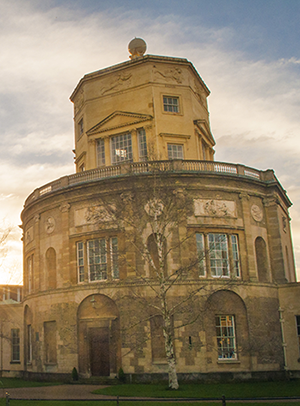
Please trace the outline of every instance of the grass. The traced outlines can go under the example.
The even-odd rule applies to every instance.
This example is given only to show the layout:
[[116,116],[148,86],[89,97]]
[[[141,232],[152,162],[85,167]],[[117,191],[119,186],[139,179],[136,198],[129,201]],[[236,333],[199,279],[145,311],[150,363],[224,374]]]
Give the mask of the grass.
[[0,392],[2,388],[8,389],[9,388],[32,387],[50,386],[63,384],[62,383],[56,382],[47,382],[33,381],[29,381],[18,378],[6,378],[2,377],[1,379],[0,377]]
[[126,384],[113,386],[93,391],[94,393],[113,396],[132,397],[178,398],[220,398],[224,395],[228,398],[242,398],[271,397],[300,396],[300,380],[291,380],[293,381],[270,382],[254,382],[214,384],[182,384],[177,391],[169,390],[165,384]]
[[[229,406],[261,406],[267,404],[259,401],[253,402],[234,402],[228,401],[228,398],[269,397],[300,396],[300,380],[292,380],[294,381],[270,382],[254,382],[215,384],[181,384],[179,391],[170,391],[165,384],[121,384],[97,390],[93,393],[106,394],[111,396],[130,397],[146,397],[179,398],[176,401],[176,406],[222,406],[221,397],[224,393],[226,397],[226,404]],[[75,401],[37,400],[10,400],[10,406],[95,406],[99,405],[104,406],[116,406],[117,403],[116,400],[98,401],[85,401],[81,400]],[[59,383],[47,382],[39,382],[25,381],[21,379],[7,378],[2,378],[1,380],[5,388],[22,387],[35,387],[53,385]],[[119,406],[168,406],[169,403],[157,401],[156,402],[143,400],[131,401],[127,401],[119,400]],[[180,398],[219,398],[219,400],[208,402],[180,401]],[[300,406],[300,401],[292,402],[282,400],[273,404],[277,406]],[[4,397],[0,401],[0,406],[5,406],[6,403]],[[0,396],[2,396],[1,385],[0,386]]]
[[[116,406],[116,401],[54,401],[52,400],[50,401],[12,400],[10,402],[10,406],[76,406]],[[171,403],[161,402],[157,402],[133,401],[135,402],[127,401],[119,401],[119,406],[169,406]],[[216,402],[181,402],[176,401],[176,406],[220,406],[222,401]],[[263,403],[258,402],[252,403],[236,402],[232,403],[230,402],[226,402],[228,406],[230,405],[235,406],[263,406],[269,405],[272,403]],[[276,406],[300,406],[300,402],[276,402]],[[0,405],[3,406],[5,405],[5,399],[0,399]]]

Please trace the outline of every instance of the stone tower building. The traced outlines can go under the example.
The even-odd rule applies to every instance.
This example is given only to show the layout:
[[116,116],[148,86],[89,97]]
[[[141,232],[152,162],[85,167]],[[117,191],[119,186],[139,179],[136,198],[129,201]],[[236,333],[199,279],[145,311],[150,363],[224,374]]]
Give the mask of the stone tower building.
[[75,366],[81,376],[115,376],[121,368],[134,379],[150,379],[153,374],[166,374],[167,368],[162,327],[165,321],[158,294],[161,283],[157,271],[168,287],[166,296],[178,374],[203,379],[221,374],[238,378],[281,376],[286,370],[299,376],[300,288],[296,280],[288,210],[291,203],[272,170],[262,171],[237,164],[214,161],[214,139],[211,133],[207,105],[208,89],[191,62],[181,58],[146,55],[144,41],[136,39],[130,44],[131,60],[85,75],[79,82],[71,96],[74,107],[76,173],[56,180],[35,190],[26,200],[22,214],[24,237],[24,288],[23,313],[19,315],[24,326],[20,331],[20,363],[16,369],[28,376],[46,376],[69,375]]

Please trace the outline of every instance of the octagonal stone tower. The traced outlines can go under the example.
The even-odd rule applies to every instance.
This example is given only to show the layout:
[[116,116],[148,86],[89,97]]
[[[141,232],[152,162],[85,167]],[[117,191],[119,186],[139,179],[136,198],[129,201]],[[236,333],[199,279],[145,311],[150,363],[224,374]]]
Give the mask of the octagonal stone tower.
[[[235,377],[282,377],[287,369],[299,374],[297,335],[295,331],[295,316],[300,324],[299,285],[296,281],[288,210],[291,203],[272,170],[262,171],[239,164],[214,161],[214,139],[211,133],[207,105],[208,89],[191,62],[181,58],[146,55],[143,42],[137,41],[130,45],[131,60],[85,75],[79,82],[71,96],[74,107],[76,173],[56,180],[35,190],[26,200],[22,214],[24,253],[24,373],[28,376],[68,376],[75,365],[82,377],[99,376],[115,376],[121,368],[135,379],[151,379],[152,374],[166,375],[161,315],[149,311],[156,299],[150,286],[157,284],[153,273],[159,251],[152,246],[158,234],[151,226],[153,205],[159,203],[158,218],[174,198],[181,208],[168,225],[161,249],[166,255],[162,274],[171,285],[168,294],[169,304],[187,303],[185,299],[193,289],[197,302],[172,315],[177,371],[182,377],[195,376],[201,381],[214,376]],[[137,292],[147,305],[144,309],[135,299]],[[284,325],[282,315],[286,308],[289,320]],[[142,246],[150,256],[150,262],[141,253]],[[117,222],[115,213],[123,213],[122,222]],[[179,280],[176,276],[183,268],[186,272]],[[189,316],[195,316],[192,324],[185,323]],[[123,204],[127,209],[116,211],[118,204]],[[287,332],[288,346],[281,339]],[[132,240],[134,227],[139,231]],[[180,221],[174,222],[180,211]],[[129,331],[128,323],[136,327]],[[205,309],[198,318],[199,309]]]

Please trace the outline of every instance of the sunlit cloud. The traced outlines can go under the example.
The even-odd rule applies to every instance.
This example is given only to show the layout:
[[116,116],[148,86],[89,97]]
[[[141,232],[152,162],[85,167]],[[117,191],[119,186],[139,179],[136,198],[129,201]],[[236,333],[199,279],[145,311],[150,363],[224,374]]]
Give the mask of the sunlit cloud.
[[[300,151],[300,60],[296,56],[271,60],[259,58],[242,51],[241,44],[245,43],[245,49],[253,47],[253,41],[258,35],[254,27],[251,36],[247,30],[238,33],[233,26],[209,27],[191,17],[171,13],[158,16],[145,14],[145,10],[122,6],[101,10],[100,5],[92,15],[75,7],[66,7],[63,0],[60,5],[53,8],[41,7],[38,2],[11,1],[0,3],[0,118],[1,122],[0,139],[0,215],[9,217],[17,229],[9,247],[15,258],[19,255],[21,265],[21,231],[17,226],[20,222],[20,214],[25,199],[35,188],[74,171],[72,148],[74,144],[73,137],[72,103],[68,99],[77,83],[84,74],[121,62],[128,59],[127,45],[134,36],[141,36],[146,40],[149,54],[167,55],[186,58],[192,62],[212,92],[209,98],[209,107],[213,134],[217,142],[216,160],[238,162],[261,169],[273,168],[294,204],[292,208],[294,242],[298,265],[300,270],[300,183],[298,159]],[[16,262],[7,258],[7,268],[19,269]]]

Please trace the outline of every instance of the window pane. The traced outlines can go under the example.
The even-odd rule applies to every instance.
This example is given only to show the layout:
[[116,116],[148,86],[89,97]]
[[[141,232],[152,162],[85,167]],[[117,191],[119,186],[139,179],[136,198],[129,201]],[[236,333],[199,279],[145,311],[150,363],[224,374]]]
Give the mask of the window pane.
[[88,241],[88,257],[89,279],[91,281],[103,280],[107,279],[107,258],[106,239],[98,239],[96,240],[92,240]]
[[20,330],[18,329],[12,329],[11,332],[12,351],[12,362],[19,362],[20,360]]
[[228,246],[227,237],[225,234],[208,234],[209,246],[210,263],[211,273],[212,276],[229,276],[228,250]]
[[238,243],[238,239],[237,235],[231,235],[232,251],[233,260],[234,274],[236,277],[240,277],[240,269],[239,252]]
[[110,241],[111,247],[111,266],[112,278],[114,279],[118,279],[119,277],[118,255],[118,241],[117,237],[113,237]]
[[131,135],[129,132],[128,134],[124,134],[119,136],[112,137],[111,140],[112,163],[115,164],[119,162],[130,160],[132,160],[132,148]]
[[202,141],[202,146],[203,160],[207,160],[207,156],[206,151],[207,147],[205,143]]
[[236,350],[236,343],[234,323],[234,316],[227,315],[225,316],[216,316],[216,332],[217,336],[218,356],[219,359],[237,359]]
[[78,138],[79,138],[83,135],[84,131],[84,124],[83,119],[81,119],[78,124]]
[[145,161],[147,158],[147,150],[146,135],[145,131],[142,127],[140,130],[139,128],[137,132],[138,136],[139,153],[139,157],[140,161]]
[[176,97],[170,97],[164,96],[163,99],[164,111],[167,112],[171,112],[178,113],[179,111],[179,99]]
[[183,145],[172,144],[168,144],[167,146],[168,150],[168,159],[182,159],[184,158],[183,153]]
[[83,242],[78,242],[77,245],[77,262],[78,280],[79,282],[83,282],[84,280],[84,247]]
[[104,139],[98,139],[97,142],[97,165],[98,167],[106,165],[105,164],[105,143]]
[[196,233],[196,237],[197,253],[199,261],[199,276],[205,276],[206,274],[206,269],[205,252],[204,239],[204,235],[199,233]]

